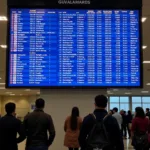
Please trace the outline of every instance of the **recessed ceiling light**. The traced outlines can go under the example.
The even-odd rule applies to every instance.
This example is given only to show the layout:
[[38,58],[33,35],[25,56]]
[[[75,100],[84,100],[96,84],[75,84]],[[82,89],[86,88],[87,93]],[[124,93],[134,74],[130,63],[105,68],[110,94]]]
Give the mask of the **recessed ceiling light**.
[[133,94],[131,92],[127,92],[125,93],[126,95]]
[[142,17],[141,21],[144,22],[148,19],[146,17]]
[[141,91],[141,93],[149,93],[149,91]]
[[148,85],[150,85],[150,83],[145,84]]
[[5,83],[0,83],[0,85],[5,85]]
[[113,91],[118,91],[118,89],[113,89]]
[[25,91],[32,91],[29,89],[25,89]]
[[145,45],[141,47],[143,48],[141,49],[146,49],[148,47]]
[[0,21],[7,21],[7,17],[5,16],[0,16]]
[[0,45],[1,48],[7,48],[7,45]]
[[6,94],[12,94],[12,92],[6,92]]
[[144,64],[149,64],[150,62],[150,61],[143,61]]
[[114,93],[110,92],[107,93],[111,95],[111,94],[115,94]]

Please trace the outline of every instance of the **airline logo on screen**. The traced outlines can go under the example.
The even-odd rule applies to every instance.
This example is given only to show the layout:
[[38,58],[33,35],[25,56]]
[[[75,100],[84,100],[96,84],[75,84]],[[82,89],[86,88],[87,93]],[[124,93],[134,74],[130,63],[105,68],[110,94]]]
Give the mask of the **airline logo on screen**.
[[58,4],[67,4],[74,5],[72,4],[77,5],[75,4],[80,5],[80,4],[83,5],[87,5],[91,4],[91,1],[93,0],[58,0]]

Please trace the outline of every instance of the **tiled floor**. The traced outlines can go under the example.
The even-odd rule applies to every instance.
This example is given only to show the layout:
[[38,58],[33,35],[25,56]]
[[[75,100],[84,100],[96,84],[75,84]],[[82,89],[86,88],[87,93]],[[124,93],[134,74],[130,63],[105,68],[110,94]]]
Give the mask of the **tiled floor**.
[[[125,150],[134,150],[132,146],[131,145],[131,141],[129,140],[124,140],[124,142]],[[25,150],[25,141],[20,144],[19,145],[19,150]],[[51,149],[50,148],[50,150],[51,150]]]
[[132,146],[131,145],[131,140],[127,140],[129,139],[125,140],[124,141],[125,150],[134,150]]

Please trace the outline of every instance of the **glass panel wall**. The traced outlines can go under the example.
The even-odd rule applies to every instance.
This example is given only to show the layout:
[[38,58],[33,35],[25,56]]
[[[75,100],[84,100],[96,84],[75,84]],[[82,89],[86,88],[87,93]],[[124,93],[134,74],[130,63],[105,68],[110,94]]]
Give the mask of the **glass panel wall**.
[[149,108],[150,110],[150,97],[142,97],[142,106],[145,112],[146,108]]
[[132,112],[135,112],[135,108],[138,107],[142,107],[142,101],[141,97],[132,97]]
[[122,97],[124,96],[121,97],[117,96],[119,97],[111,96],[110,99],[110,109],[114,109],[112,108],[116,107],[120,110],[119,111],[123,109],[123,110],[128,111],[129,109],[129,97]]
[[109,101],[110,99],[110,109],[114,109],[112,108],[117,107],[119,110],[119,97],[110,97]]
[[131,97],[125,96],[110,96],[109,99],[109,109],[107,110],[112,109],[115,107],[116,107],[120,110],[119,111],[123,109],[123,110],[127,111],[130,110],[131,107],[132,109],[133,114],[135,112],[135,108],[138,107],[142,107],[144,110],[145,112],[146,108],[150,108],[150,96],[129,96]]
[[129,97],[120,97],[120,110],[124,109],[122,110],[126,111],[130,110],[129,103]]

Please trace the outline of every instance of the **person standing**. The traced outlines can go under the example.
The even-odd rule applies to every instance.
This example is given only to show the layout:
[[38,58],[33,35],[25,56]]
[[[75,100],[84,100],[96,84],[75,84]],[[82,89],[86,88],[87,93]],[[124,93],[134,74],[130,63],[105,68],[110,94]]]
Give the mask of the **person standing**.
[[123,123],[122,117],[118,112],[118,108],[114,107],[116,108],[113,108],[113,115],[111,115],[115,118],[116,118],[117,121],[120,129],[121,131],[122,121]]
[[148,108],[146,108],[146,116],[149,120],[150,118],[150,109]]
[[129,109],[126,119],[127,117],[127,127],[129,138],[130,140],[131,136],[131,130],[132,120],[133,118],[130,110]]
[[[132,126],[131,130],[132,140],[133,138],[132,143],[132,144],[135,148],[137,150],[147,150],[149,149],[148,138],[148,133],[150,133],[149,120],[150,119],[146,118],[144,111],[141,107],[136,107],[135,112],[135,117],[132,122]],[[141,139],[139,140],[138,141],[137,143],[137,138],[138,139]],[[142,142],[139,142],[140,141]]]
[[78,140],[79,135],[82,122],[82,120],[79,116],[79,109],[76,107],[75,106],[72,110],[72,112],[71,116],[67,117],[67,118],[64,125],[64,131],[66,132],[65,136],[64,145],[65,146],[69,148],[69,150],[78,150],[79,146],[80,148]]
[[[7,114],[3,117],[0,120],[0,150],[18,150],[18,148],[17,144],[23,142],[21,141],[25,140],[26,136],[24,127],[20,120],[16,119],[15,114],[16,105],[13,103],[7,103],[5,106],[5,110]],[[19,136],[17,139],[17,134],[19,134]]]
[[[103,120],[103,123],[107,132],[109,136],[109,142],[110,140],[109,146],[105,147],[106,148],[102,150],[124,150],[123,140],[121,134],[119,126],[116,119],[107,113],[106,109],[108,100],[106,96],[102,95],[99,95],[95,97],[95,109],[93,113],[94,114],[90,114],[84,118],[81,128],[79,137],[79,141],[81,148],[81,150],[87,150],[88,145],[87,140],[89,135],[90,137],[90,134],[92,130],[95,125],[95,122],[99,122],[100,124]],[[96,138],[95,140],[97,140]],[[102,142],[101,144],[103,144]]]
[[126,138],[127,140],[127,120],[126,111],[123,110],[121,111],[122,121],[123,119],[122,124],[122,134],[125,140]]
[[[35,101],[36,109],[31,113],[26,116],[24,120],[24,123],[27,134],[26,150],[48,150],[48,148],[52,143],[55,137],[55,130],[54,126],[53,121],[50,115],[46,114],[43,110],[45,106],[45,102],[42,98],[40,98]],[[49,132],[49,136],[48,138],[47,131]]]

